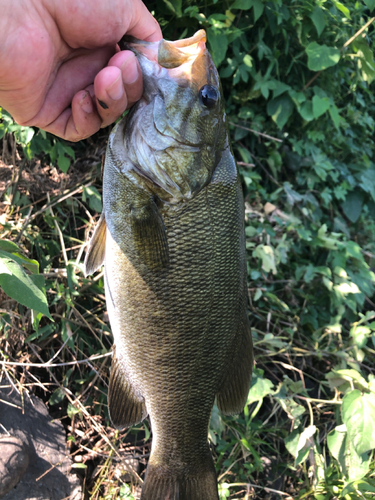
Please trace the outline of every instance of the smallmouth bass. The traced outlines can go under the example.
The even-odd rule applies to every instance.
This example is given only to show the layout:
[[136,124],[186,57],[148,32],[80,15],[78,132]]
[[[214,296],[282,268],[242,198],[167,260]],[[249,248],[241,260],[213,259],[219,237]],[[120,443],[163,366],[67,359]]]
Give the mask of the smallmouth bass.
[[253,360],[251,335],[247,313],[247,299],[243,196],[236,165],[230,145],[219,75],[205,46],[206,36],[203,29],[190,38],[176,41],[147,42],[126,38],[122,47],[132,50],[137,57],[144,76],[144,95],[112,132],[109,138],[103,177],[103,212],[90,243],[85,262],[86,274],[90,274],[104,263],[106,299],[115,345],[108,394],[110,418],[117,428],[132,426],[150,415],[153,437],[151,454],[142,491],[141,500],[217,500],[218,496],[216,475],[207,437],[210,416],[215,398],[220,411],[228,415],[239,413],[245,405],[250,385]]

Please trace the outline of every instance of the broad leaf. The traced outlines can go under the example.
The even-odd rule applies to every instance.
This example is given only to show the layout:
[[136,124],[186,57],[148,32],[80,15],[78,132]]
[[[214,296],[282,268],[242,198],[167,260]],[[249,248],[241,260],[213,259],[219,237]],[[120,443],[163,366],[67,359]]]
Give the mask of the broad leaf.
[[354,446],[356,452],[360,455],[375,448],[375,394],[371,393],[366,393],[362,394],[359,390],[355,390],[348,393],[344,396],[341,410],[342,412],[342,418],[347,428],[349,438]]
[[247,401],[247,404],[250,404],[254,402],[262,400],[267,395],[273,394],[273,382],[268,379],[262,377],[256,370],[253,374],[251,386]]
[[315,95],[312,100],[312,107],[314,118],[318,118],[322,115],[329,109],[330,105],[329,99],[327,98],[322,98],[316,95]]
[[312,20],[317,31],[319,38],[326,25],[326,17],[322,9],[318,6],[316,6],[313,11],[310,17]]
[[357,190],[349,192],[343,204],[341,205],[344,213],[349,220],[353,223],[357,222],[361,214],[364,198],[363,192],[357,189]]
[[280,129],[285,125],[292,113],[294,108],[294,104],[291,98],[287,95],[282,95],[268,102],[267,107],[267,112],[273,119]]
[[364,2],[370,11],[371,12],[375,7],[375,0],[364,0]]
[[345,424],[338,426],[327,435],[327,444],[330,452],[338,462],[343,475],[350,481],[359,480],[365,476],[369,469],[371,455],[364,453],[362,455],[358,455],[348,436]]
[[40,275],[27,275],[23,268],[14,260],[6,257],[0,256],[0,285],[8,296],[25,306],[41,313],[52,319],[49,313],[47,301],[45,294],[42,289],[44,285],[44,277]]
[[226,36],[219,31],[210,27],[207,31],[207,35],[208,41],[210,45],[211,50],[211,54],[216,65],[218,66],[225,58],[228,47],[228,40]]
[[325,44],[321,45],[315,42],[311,42],[306,48],[306,52],[308,57],[308,68],[313,71],[320,71],[335,65],[339,62],[340,58],[340,53],[338,49],[334,47],[329,47]]

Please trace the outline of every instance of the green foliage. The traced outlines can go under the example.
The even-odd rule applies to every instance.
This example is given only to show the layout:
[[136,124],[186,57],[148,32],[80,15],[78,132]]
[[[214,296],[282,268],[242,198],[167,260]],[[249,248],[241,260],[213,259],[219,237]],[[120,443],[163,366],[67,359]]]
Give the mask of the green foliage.
[[21,253],[19,248],[15,243],[5,240],[0,240],[0,286],[7,295],[21,304],[35,311],[36,314],[41,313],[52,319],[49,313],[45,289],[44,277],[38,273],[39,269],[39,265],[37,261],[26,257]]
[[[318,382],[325,396],[319,403],[335,407],[334,430],[327,431],[312,408],[316,403],[302,383],[294,383],[286,374],[280,384],[256,370],[248,402],[248,419],[254,425],[267,399],[280,407],[293,423],[293,431],[284,433],[285,445],[294,458],[294,468],[310,463],[310,485],[300,492],[301,498],[358,498],[373,491],[375,484],[370,477],[375,423],[372,418],[374,398],[371,377],[363,366],[373,361],[373,312],[364,310],[374,293],[375,275],[372,269],[374,255],[375,171],[373,139],[375,128],[375,101],[370,85],[374,77],[373,39],[370,34],[371,27],[355,36],[368,20],[374,2],[305,1],[299,2],[248,0],[236,0],[225,4],[220,2],[203,6],[190,2],[174,10],[172,26],[169,13],[157,2],[151,3],[168,39],[188,35],[202,27],[207,30],[209,47],[219,68],[227,104],[228,121],[232,124],[233,147],[240,164],[246,203],[249,286],[253,307],[254,334],[258,365],[270,366],[260,353],[265,350],[276,358],[284,351],[294,352],[295,335],[318,359],[331,358],[334,368],[325,367],[327,380]],[[251,434],[251,425],[244,424],[241,444],[249,443],[254,467],[258,462],[257,451],[267,432]],[[268,330],[270,315],[291,326],[281,329],[286,340],[281,340]],[[237,489],[226,478],[220,489],[221,498],[226,498]],[[235,485],[253,482],[238,470]],[[224,419],[226,425],[238,431],[241,419],[235,424]]]
[[32,127],[26,127],[16,124],[8,112],[0,107],[0,139],[4,137],[6,133],[13,133],[17,143],[22,147],[26,159],[31,160],[37,155],[42,154],[53,164],[57,163],[58,167],[64,172],[67,172],[71,162],[71,159],[75,160],[75,153],[72,147],[68,146],[66,142],[40,129],[36,129]]

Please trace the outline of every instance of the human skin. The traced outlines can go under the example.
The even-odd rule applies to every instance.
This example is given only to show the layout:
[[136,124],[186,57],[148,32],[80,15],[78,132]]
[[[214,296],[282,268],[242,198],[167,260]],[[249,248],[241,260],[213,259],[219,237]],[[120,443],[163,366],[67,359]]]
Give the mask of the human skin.
[[119,51],[117,43],[125,33],[146,41],[156,41],[162,38],[160,27],[140,0],[0,0],[0,105],[10,113],[17,123],[26,126],[36,126],[70,141],[78,141],[88,137],[113,122],[142,95],[142,75],[137,61],[132,51]]

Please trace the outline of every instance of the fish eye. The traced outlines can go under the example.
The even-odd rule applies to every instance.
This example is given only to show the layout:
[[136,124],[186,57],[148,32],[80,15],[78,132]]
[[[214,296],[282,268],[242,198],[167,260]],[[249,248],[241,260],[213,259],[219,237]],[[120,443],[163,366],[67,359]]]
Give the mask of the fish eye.
[[218,90],[214,87],[210,85],[204,85],[200,90],[200,95],[203,105],[209,108],[213,108],[216,104],[219,98],[219,95]]

